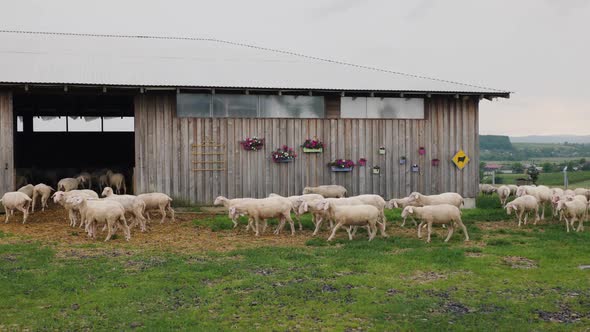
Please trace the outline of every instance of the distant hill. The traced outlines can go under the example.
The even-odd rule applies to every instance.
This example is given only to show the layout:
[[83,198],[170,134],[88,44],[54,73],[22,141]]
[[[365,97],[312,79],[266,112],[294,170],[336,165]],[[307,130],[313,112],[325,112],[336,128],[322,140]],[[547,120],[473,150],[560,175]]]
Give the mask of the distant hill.
[[491,135],[480,135],[480,149],[485,150],[504,150],[508,151],[513,150],[513,147],[510,140],[509,136]]
[[566,143],[564,142],[573,143],[590,143],[590,135],[579,136],[573,135],[532,135],[530,136],[510,137],[510,141],[513,143]]

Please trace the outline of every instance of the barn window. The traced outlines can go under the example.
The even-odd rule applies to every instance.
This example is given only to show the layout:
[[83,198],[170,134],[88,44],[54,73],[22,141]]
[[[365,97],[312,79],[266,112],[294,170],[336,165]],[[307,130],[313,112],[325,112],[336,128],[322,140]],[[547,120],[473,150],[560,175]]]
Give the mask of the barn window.
[[64,116],[37,116],[33,118],[33,132],[67,132],[67,118]]
[[317,96],[276,96],[269,95],[265,96],[260,96],[261,102],[260,117],[275,118],[324,118],[325,114],[324,98]]
[[258,116],[258,96],[250,95],[213,95],[213,117],[249,118],[254,118]]
[[103,117],[103,132],[134,132],[134,117]]
[[23,132],[23,116],[17,116],[17,132]]
[[78,116],[69,116],[68,119],[68,132],[100,132],[102,128],[101,119],[100,117]]
[[424,119],[424,100],[420,98],[390,98],[368,97],[341,97],[341,118],[374,118],[397,119]]

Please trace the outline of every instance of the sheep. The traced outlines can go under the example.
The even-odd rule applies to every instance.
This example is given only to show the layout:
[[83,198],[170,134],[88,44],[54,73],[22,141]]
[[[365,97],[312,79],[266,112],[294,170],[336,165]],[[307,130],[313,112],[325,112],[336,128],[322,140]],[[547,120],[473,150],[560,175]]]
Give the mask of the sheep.
[[[335,205],[334,202],[324,199],[319,202],[317,206],[320,209],[326,210],[335,221],[335,225],[330,236],[329,236],[328,241],[332,241],[338,229],[344,226],[355,227],[362,226],[366,227],[369,237],[369,241],[373,240],[377,232],[377,225],[381,219],[381,212],[375,206],[366,204],[354,205]],[[352,240],[352,234],[348,230],[349,240]]]
[[124,208],[126,213],[129,213],[131,216],[133,221],[130,226],[132,229],[139,221],[140,228],[142,232],[146,232],[146,220],[144,217],[144,212],[146,207],[146,203],[144,201],[133,195],[122,195],[114,194],[112,187],[105,187],[102,193],[103,197],[108,200],[114,200],[120,203]]
[[94,238],[96,234],[97,223],[103,223],[107,226],[108,232],[105,242],[110,240],[118,225],[123,229],[126,241],[129,241],[131,237],[130,230],[125,218],[125,209],[119,202],[112,200],[88,200],[85,198],[78,196],[67,198],[67,203],[80,210],[82,221],[87,227],[89,236]]
[[575,194],[577,195],[581,195],[586,196],[587,199],[590,200],[590,189],[580,188],[576,188],[574,191]]
[[510,195],[511,191],[509,187],[504,185],[499,187],[498,187],[496,191],[499,197],[501,203],[503,207],[505,206],[508,199]]
[[579,221],[578,225],[577,232],[583,230],[583,222],[587,217],[588,205],[587,201],[585,202],[579,199],[573,199],[570,201],[559,200],[557,207],[557,210],[563,213],[563,216],[565,220],[567,232],[569,232],[570,223],[573,229],[574,228],[574,224],[577,219]]
[[79,185],[79,180],[75,178],[63,178],[58,182],[57,186],[57,190],[66,192],[77,189]]
[[[396,199],[391,199],[387,204],[386,208],[390,209],[397,208],[404,208],[407,206],[414,206],[413,203],[410,203],[410,197],[404,197],[406,198]],[[404,227],[406,222],[406,218],[403,218],[403,223],[402,221],[401,227]],[[412,222],[413,222],[416,227],[417,225],[416,221],[412,218]]]
[[145,205],[145,215],[149,221],[150,219],[149,211],[156,210],[160,212],[162,216],[161,223],[165,223],[164,222],[166,215],[166,211],[168,211],[171,217],[171,221],[174,222],[175,220],[175,213],[171,206],[172,200],[168,195],[161,193],[147,193],[143,194],[137,195],[137,198],[144,201]]
[[522,226],[521,225],[522,219],[522,215],[525,214],[524,222],[525,226],[527,223],[528,213],[534,211],[535,215],[535,220],[534,224],[536,225],[539,218],[539,205],[537,200],[534,196],[530,195],[523,195],[506,204],[505,208],[508,215],[511,215],[512,210],[514,210],[518,217],[518,227]]
[[553,195],[556,196],[554,195],[563,196],[564,194],[564,190],[560,188],[552,188],[550,189]]
[[53,188],[42,183],[41,183],[34,186],[32,201],[31,207],[32,211],[33,212],[34,212],[36,203],[38,198],[40,198],[42,209],[43,212],[47,206],[48,208],[48,206],[47,202],[51,195],[51,192],[56,190]]
[[6,216],[5,223],[8,223],[10,216],[14,214],[14,210],[18,210],[23,212],[23,224],[27,221],[28,213],[32,199],[29,196],[22,192],[8,192],[4,194],[0,200],[3,206]]
[[119,173],[113,173],[111,170],[107,171],[108,186],[109,186],[116,189],[116,194],[121,194],[121,190],[122,188],[123,194],[126,194],[126,189],[125,178],[123,174]]
[[333,222],[335,221],[333,214],[331,214],[329,210],[323,208],[323,202],[325,201],[331,203],[335,206],[354,205],[363,205],[362,201],[356,198],[326,198],[313,201],[303,204],[303,209],[305,210],[310,209],[315,216],[315,229],[313,233],[313,237],[317,235],[321,227],[323,220],[328,220],[330,223],[330,229],[332,229]]
[[21,192],[25,194],[30,198],[32,198],[33,197],[34,187],[32,184],[28,184],[22,187],[17,190],[19,192]]
[[422,206],[435,205],[448,204],[453,205],[460,208],[463,203],[463,199],[461,195],[454,193],[449,192],[436,195],[423,195],[419,193],[415,192],[410,194],[409,199],[409,204],[421,207]]
[[[299,208],[302,202],[306,201],[308,202],[313,200],[322,199],[324,196],[317,194],[305,194],[303,195],[297,195],[285,197],[290,200],[293,206],[292,210],[298,223],[300,232],[302,228],[303,230],[299,212]],[[284,197],[277,194],[271,193],[268,197]],[[313,216],[312,217],[312,221],[314,221]]]
[[514,185],[507,185],[510,189],[510,195],[515,196],[518,189],[518,186]]
[[574,196],[576,195],[574,190],[569,189],[565,189],[567,190],[564,190],[564,195],[569,195]]
[[[553,214],[553,217],[556,217],[559,213],[559,221],[561,221],[563,217],[563,214],[558,212],[557,207],[559,201],[567,199],[565,198],[567,197],[563,194],[553,194],[551,201],[552,210]],[[567,196],[570,197],[574,197],[572,196]]]
[[105,187],[109,186],[108,178],[106,174],[103,174],[98,176],[98,184],[100,192],[102,192]]
[[317,194],[321,195],[325,198],[340,198],[346,196],[347,190],[345,187],[338,185],[323,185],[315,187],[305,187],[303,190],[303,194]]
[[359,200],[365,204],[374,206],[381,212],[383,224],[382,231],[384,232],[386,228],[386,218],[384,212],[384,210],[387,204],[385,200],[379,195],[371,194],[365,194],[363,195],[352,196],[349,198],[354,198]]
[[[98,199],[98,195],[94,191],[88,190],[74,190],[66,192],[62,191],[57,191],[51,196],[56,204],[60,204],[65,208],[68,213],[68,219],[70,222],[70,226],[75,227],[77,222],[77,213],[79,213],[78,209],[72,206],[72,204],[68,203],[67,199],[71,197],[80,197]],[[83,223],[80,223],[80,227],[82,227]]]
[[85,188],[92,189],[92,178],[90,174],[86,172],[83,172],[78,175],[79,176],[74,177],[78,180],[79,184],[80,187]]
[[269,218],[280,218],[280,223],[274,233],[278,235],[284,226],[286,220],[288,221],[291,227],[291,235],[295,234],[294,224],[290,214],[292,208],[292,204],[288,199],[281,197],[271,197],[269,198],[245,200],[236,204],[232,204],[229,208],[229,215],[231,219],[237,218],[240,215],[247,215],[256,223],[252,228],[254,229],[256,237],[260,235],[260,229],[259,224],[262,219],[265,223],[263,234],[266,227],[266,220]]
[[402,212],[402,217],[412,216],[421,220],[420,224],[418,226],[418,238],[421,238],[421,229],[425,223],[428,227],[427,243],[431,243],[432,224],[448,224],[449,232],[444,242],[448,242],[454,231],[454,229],[457,225],[461,227],[465,236],[465,241],[469,241],[469,236],[466,228],[461,219],[461,211],[457,206],[448,204],[439,204],[437,205],[431,205],[422,207],[406,206]]
[[480,184],[479,186],[480,192],[484,195],[492,195],[495,191],[496,193],[497,188],[492,185],[488,184]]
[[542,213],[541,220],[544,220],[545,216],[544,211],[545,213],[545,204],[551,204],[552,196],[553,196],[551,190],[547,187],[542,185],[537,187],[529,186],[521,186],[517,192],[517,196],[527,195],[531,195],[535,197],[538,203],[542,209]]
[[[241,198],[229,199],[223,196],[219,196],[214,200],[214,205],[222,205],[229,210],[229,208],[236,204],[246,201],[253,200],[253,198]],[[237,218],[238,220],[239,215],[235,215],[234,217],[230,217],[234,225],[233,228],[236,228],[238,225]],[[246,229],[247,231],[250,227],[250,221]]]

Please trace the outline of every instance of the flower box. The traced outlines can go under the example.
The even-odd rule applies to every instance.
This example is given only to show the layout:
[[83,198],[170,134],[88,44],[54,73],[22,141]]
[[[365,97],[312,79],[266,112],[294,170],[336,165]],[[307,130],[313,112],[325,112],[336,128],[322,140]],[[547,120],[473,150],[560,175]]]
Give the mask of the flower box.
[[419,150],[419,155],[425,155],[426,151],[424,147],[420,147]]
[[439,166],[440,160],[438,159],[432,159],[432,166],[437,167],[435,166]]
[[323,152],[323,148],[318,148],[314,149],[312,148],[308,148],[304,147],[303,150],[304,153],[321,153]]
[[405,165],[406,163],[406,159],[405,157],[401,157],[399,160],[399,164],[401,165]]
[[372,169],[372,173],[375,174],[380,174],[380,167],[378,166],[374,166]]
[[273,160],[277,163],[287,163],[292,162],[295,160],[293,159],[275,159],[277,160]]
[[251,138],[249,137],[244,140],[239,142],[242,146],[244,150],[251,151],[257,151],[263,149],[264,143],[264,138],[257,138],[256,136]]
[[294,152],[293,148],[288,147],[287,145],[283,145],[282,148],[280,148],[272,152],[271,156],[273,161],[276,163],[287,163],[293,161],[297,156],[298,155]]
[[314,139],[306,139],[304,143],[300,146],[303,148],[304,153],[319,153],[323,152],[323,143],[316,137],[312,138]]
[[346,167],[342,168],[342,167],[331,166],[331,171],[334,172],[349,172],[353,170],[353,167]]
[[419,172],[420,169],[418,165],[417,164],[413,164],[411,168],[412,172],[416,172],[415,173]]

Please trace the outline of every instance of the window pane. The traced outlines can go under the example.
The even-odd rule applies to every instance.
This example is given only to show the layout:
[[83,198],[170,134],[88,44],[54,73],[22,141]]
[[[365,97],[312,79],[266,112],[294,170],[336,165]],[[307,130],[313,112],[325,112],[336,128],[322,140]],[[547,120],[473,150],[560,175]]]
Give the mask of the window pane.
[[211,103],[211,94],[201,94],[181,93],[177,95],[177,117],[211,117],[210,107]]
[[424,100],[420,98],[386,98],[374,97],[370,98],[364,97],[341,97],[341,118],[376,118],[399,119],[424,119]]
[[21,116],[17,116],[17,132],[23,132],[23,117]]
[[66,121],[67,121],[65,116],[60,117],[56,116],[35,116],[33,119],[33,131],[38,132],[66,132]]
[[213,117],[251,118],[254,118],[258,116],[258,96],[252,95],[227,95],[217,94],[213,96]]
[[270,118],[323,118],[325,113],[324,98],[319,96],[270,96],[260,96],[261,100],[261,109],[260,116]]
[[75,117],[70,116],[68,119],[68,132],[101,132],[101,117]]
[[341,118],[367,118],[367,97],[341,97]]
[[103,117],[103,131],[108,132],[134,132],[134,117]]

